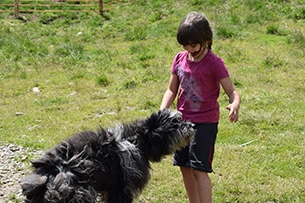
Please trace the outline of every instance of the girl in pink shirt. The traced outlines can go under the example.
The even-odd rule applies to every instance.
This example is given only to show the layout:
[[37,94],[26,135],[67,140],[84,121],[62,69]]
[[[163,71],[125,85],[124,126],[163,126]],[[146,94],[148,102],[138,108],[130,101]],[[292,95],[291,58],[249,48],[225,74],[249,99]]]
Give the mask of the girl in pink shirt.
[[169,108],[178,94],[177,108],[182,114],[184,119],[195,123],[197,131],[194,139],[189,146],[175,153],[174,158],[174,165],[180,166],[184,183],[190,203],[212,203],[212,188],[210,179],[208,173],[212,173],[212,163],[214,152],[214,147],[218,130],[219,113],[219,108],[218,99],[221,85],[228,96],[230,103],[226,108],[229,110],[229,120],[235,123],[238,119],[238,112],[240,104],[240,97],[231,80],[227,69],[222,59],[215,55],[211,50],[213,34],[209,23],[205,16],[195,12],[190,12],[181,22],[177,34],[177,40],[184,48],[185,52],[179,52],[174,58],[171,69],[171,74],[168,87],[163,97],[160,109]]

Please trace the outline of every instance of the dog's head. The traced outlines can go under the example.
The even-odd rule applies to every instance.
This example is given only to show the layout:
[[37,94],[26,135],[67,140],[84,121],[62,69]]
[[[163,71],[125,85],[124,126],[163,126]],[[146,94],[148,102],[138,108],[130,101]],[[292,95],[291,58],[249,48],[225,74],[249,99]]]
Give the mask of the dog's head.
[[[94,165],[95,164],[80,158],[87,152],[85,147],[84,150],[79,154],[72,157],[68,160],[65,160],[57,154],[58,150],[52,151],[56,154],[50,153],[47,153],[39,159],[32,161],[32,164],[35,169],[32,173],[25,177],[20,183],[23,193],[26,197],[25,203],[35,203],[39,202],[44,203],[80,203],[78,202],[88,203],[95,202],[96,196],[95,190],[90,186],[89,179],[90,174],[94,169]],[[89,167],[86,168],[82,167],[85,165]],[[63,145],[58,147],[63,148]],[[58,163],[55,166],[54,163]]]
[[81,202],[86,203],[96,202],[95,201],[96,196],[95,191],[92,187],[78,184],[78,178],[73,173],[67,172],[68,173],[62,172],[59,173],[54,176],[50,175],[46,176],[38,174],[34,172],[21,181],[21,185],[23,190],[23,194],[28,198],[24,202],[31,203],[35,203],[39,202],[48,203],[64,203],[68,202],[75,203]]
[[152,114],[145,122],[147,129],[143,136],[144,141],[144,145],[143,149],[146,155],[150,161],[157,162],[161,160],[165,155],[171,154],[177,150],[189,145],[195,134],[195,129],[193,123],[182,120],[182,115],[180,111],[173,112],[168,109],[164,109]]

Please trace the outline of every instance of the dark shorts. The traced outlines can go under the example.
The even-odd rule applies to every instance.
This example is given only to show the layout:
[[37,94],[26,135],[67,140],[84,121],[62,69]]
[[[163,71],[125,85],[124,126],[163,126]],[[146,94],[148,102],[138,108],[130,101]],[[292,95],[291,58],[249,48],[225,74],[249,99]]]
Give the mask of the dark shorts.
[[212,167],[212,162],[214,154],[214,148],[217,135],[218,131],[218,123],[204,123],[200,124],[196,124],[197,131],[194,140],[190,144],[190,145],[180,150],[175,152],[174,157],[173,165],[178,166],[182,166],[191,168],[197,170],[203,171],[209,173],[213,172]]

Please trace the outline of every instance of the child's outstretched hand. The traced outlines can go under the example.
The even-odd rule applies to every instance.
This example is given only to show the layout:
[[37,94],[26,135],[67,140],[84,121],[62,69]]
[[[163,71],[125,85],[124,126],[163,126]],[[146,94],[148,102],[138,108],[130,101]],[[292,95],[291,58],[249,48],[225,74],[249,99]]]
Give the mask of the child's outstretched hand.
[[234,103],[230,104],[225,108],[228,109],[230,111],[228,117],[229,115],[229,120],[232,122],[236,122],[238,121],[239,105],[234,105]]

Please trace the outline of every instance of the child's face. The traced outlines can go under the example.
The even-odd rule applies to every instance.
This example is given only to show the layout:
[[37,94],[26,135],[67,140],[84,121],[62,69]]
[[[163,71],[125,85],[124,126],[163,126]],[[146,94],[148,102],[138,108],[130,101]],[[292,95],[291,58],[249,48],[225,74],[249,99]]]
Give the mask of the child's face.
[[205,52],[206,46],[204,46],[200,44],[190,44],[192,45],[187,45],[183,46],[184,50],[186,50],[191,56],[194,60],[199,59],[202,57]]

